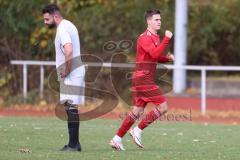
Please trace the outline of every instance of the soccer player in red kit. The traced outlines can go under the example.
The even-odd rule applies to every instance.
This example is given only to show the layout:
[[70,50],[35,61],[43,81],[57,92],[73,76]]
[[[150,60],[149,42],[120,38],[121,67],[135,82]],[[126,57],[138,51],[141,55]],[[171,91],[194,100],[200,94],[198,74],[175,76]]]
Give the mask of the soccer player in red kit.
[[[129,133],[138,147],[143,148],[143,144],[141,140],[141,136],[144,129],[150,124],[163,115],[167,112],[167,104],[165,98],[162,96],[160,88],[155,84],[156,74],[156,67],[158,62],[162,63],[172,61],[174,60],[174,56],[171,54],[164,55],[163,53],[165,49],[169,43],[172,36],[171,32],[167,30],[165,33],[165,37],[160,41],[160,38],[157,32],[161,27],[161,16],[159,10],[149,10],[145,12],[145,19],[147,24],[147,28],[145,32],[140,35],[137,40],[137,44],[136,48],[137,52],[136,59],[136,65],[135,70],[133,76],[132,85],[131,89],[133,93],[134,106],[131,112],[127,115],[123,121],[121,126],[116,134],[109,143],[111,147],[117,150],[125,150],[122,143],[122,138],[127,132],[130,129]],[[148,103],[153,103],[156,107],[146,115],[135,128],[132,129],[131,127],[137,119],[141,116],[144,111],[144,109]]]

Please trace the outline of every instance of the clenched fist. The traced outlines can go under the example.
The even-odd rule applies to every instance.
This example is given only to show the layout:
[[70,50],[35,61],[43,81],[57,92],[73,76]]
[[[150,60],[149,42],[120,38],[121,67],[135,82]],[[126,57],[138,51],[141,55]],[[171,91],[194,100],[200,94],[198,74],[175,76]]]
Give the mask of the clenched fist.
[[165,36],[171,39],[173,35],[171,31],[167,30],[165,32]]

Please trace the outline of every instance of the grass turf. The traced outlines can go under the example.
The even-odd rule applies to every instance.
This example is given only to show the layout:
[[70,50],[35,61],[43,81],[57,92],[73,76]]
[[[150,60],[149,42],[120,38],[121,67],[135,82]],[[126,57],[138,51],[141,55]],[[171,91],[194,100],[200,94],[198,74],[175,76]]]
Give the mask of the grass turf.
[[[240,126],[239,126],[204,124],[197,124],[189,122],[178,122],[174,123],[170,122],[156,122],[146,129],[143,135],[143,140],[145,147],[143,150],[136,147],[129,135],[125,136],[123,141],[126,151],[122,152],[118,152],[114,151],[108,146],[108,142],[117,130],[121,122],[120,120],[109,120],[99,119],[81,122],[80,138],[83,150],[81,153],[68,153],[57,151],[68,141],[67,137],[66,122],[53,118],[7,117],[0,117],[0,160],[8,160],[6,159],[17,160],[51,160],[55,159],[60,160],[78,159],[95,160],[106,160],[110,159],[135,160],[145,159],[149,160],[153,159],[168,160],[203,160],[210,159],[239,160],[240,156],[239,152],[240,146],[239,140],[240,130]],[[21,149],[28,149],[32,151],[29,153],[20,152]]]

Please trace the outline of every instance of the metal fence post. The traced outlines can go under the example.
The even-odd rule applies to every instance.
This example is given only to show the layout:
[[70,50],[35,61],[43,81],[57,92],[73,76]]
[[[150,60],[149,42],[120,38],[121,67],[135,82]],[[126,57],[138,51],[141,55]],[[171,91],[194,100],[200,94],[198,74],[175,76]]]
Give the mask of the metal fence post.
[[43,99],[44,85],[44,67],[42,64],[40,67],[40,98]]
[[204,69],[201,69],[201,111],[202,115],[205,115],[206,113],[206,69],[202,68]]
[[27,98],[27,82],[28,84],[27,79],[27,64],[23,64],[23,92],[24,102],[26,102]]

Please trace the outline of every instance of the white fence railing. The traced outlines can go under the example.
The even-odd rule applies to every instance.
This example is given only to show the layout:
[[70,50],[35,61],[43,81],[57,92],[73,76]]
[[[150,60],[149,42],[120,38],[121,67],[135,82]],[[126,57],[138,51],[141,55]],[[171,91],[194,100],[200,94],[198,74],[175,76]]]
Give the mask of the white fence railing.
[[[202,114],[206,114],[206,81],[207,71],[240,71],[240,67],[238,66],[201,66],[187,65],[183,66],[169,65],[163,65],[169,69],[178,70],[190,70],[201,71],[201,110]],[[12,60],[11,63],[13,65],[22,65],[23,67],[23,95],[26,100],[27,96],[27,76],[28,68],[26,68],[30,65],[35,65],[40,66],[40,97],[43,98],[44,84],[44,66],[55,66],[55,62],[53,61],[28,61]],[[117,63],[101,63],[103,64],[98,63],[94,63],[90,62],[91,63],[85,63],[89,66],[93,66],[112,67],[133,67],[134,65],[135,64]],[[160,64],[159,67],[161,67]]]

